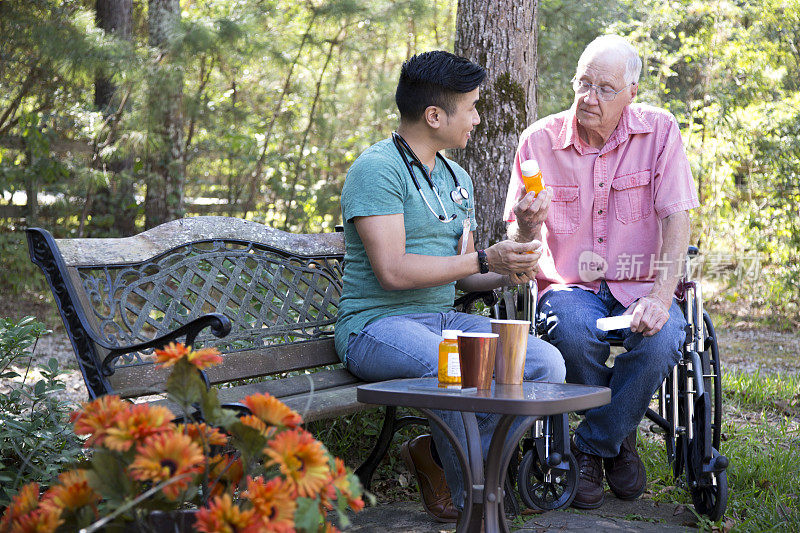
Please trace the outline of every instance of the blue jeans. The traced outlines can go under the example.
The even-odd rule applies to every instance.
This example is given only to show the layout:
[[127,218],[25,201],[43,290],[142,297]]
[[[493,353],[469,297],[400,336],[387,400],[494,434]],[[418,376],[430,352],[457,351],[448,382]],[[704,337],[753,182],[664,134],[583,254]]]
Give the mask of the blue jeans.
[[679,360],[681,347],[684,341],[686,320],[678,304],[674,300],[669,311],[670,317],[659,332],[648,338],[627,328],[620,331],[626,352],[615,357],[613,369],[605,365],[610,353],[610,347],[606,340],[608,333],[595,328],[597,318],[621,315],[627,309],[614,298],[606,283],[602,282],[598,294],[578,288],[554,289],[542,295],[539,306],[539,314],[546,322],[548,340],[563,354],[567,370],[567,382],[610,387],[611,399],[609,404],[588,410],[575,433],[575,443],[581,451],[605,457],[615,457],[619,452],[621,443],[638,425],[644,415],[653,395],[671,369]]
[[[346,359],[349,371],[360,378],[369,381],[379,381],[398,378],[435,377],[438,371],[438,349],[443,328],[475,332],[491,332],[490,318],[451,311],[446,313],[432,313],[410,314],[383,318],[368,325],[357,335],[350,335]],[[564,382],[565,369],[562,357],[553,346],[531,335],[529,339],[524,374],[524,379],[554,382]],[[459,509],[463,509],[465,498],[464,485],[460,465],[449,441],[438,427],[432,424],[431,433],[440,457],[454,504]],[[477,414],[484,457],[487,453],[494,429],[499,420],[499,415]],[[466,451],[466,434],[460,413],[453,411],[435,411],[452,430]]]

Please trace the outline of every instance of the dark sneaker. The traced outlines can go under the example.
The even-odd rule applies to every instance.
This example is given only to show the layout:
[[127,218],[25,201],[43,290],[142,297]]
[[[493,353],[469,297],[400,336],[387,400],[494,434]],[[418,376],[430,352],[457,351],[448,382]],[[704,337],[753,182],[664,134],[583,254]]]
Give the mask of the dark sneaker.
[[576,490],[576,494],[571,505],[576,508],[583,509],[594,509],[600,507],[604,501],[603,480],[603,466],[601,457],[593,454],[585,453],[578,449],[573,441],[571,444],[571,451],[577,461],[579,470],[579,475]]
[[646,471],[637,451],[636,444],[637,433],[635,429],[621,444],[620,451],[616,457],[603,459],[606,479],[610,488],[617,497],[624,500],[632,500],[638,498],[644,491],[646,487]]
[[457,522],[458,517],[458,511],[453,505],[449,489],[445,479],[444,471],[434,460],[431,451],[432,440],[430,435],[421,435],[404,443],[401,447],[401,454],[410,472],[416,477],[425,510],[436,520],[443,523]]

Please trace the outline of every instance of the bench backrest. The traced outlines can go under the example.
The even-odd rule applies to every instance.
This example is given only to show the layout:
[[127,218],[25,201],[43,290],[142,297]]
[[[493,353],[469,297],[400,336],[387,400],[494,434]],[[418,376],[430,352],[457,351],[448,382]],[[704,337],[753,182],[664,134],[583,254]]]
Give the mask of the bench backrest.
[[294,235],[253,222],[227,217],[197,217],[172,221],[129,238],[55,239],[45,230],[28,229],[31,259],[45,271],[74,348],[91,397],[112,392],[128,397],[160,392],[165,373],[155,369],[150,354],[137,353],[117,360],[112,376],[104,376],[98,369],[108,351],[97,345],[96,338],[113,347],[131,346],[161,336],[208,312],[224,313],[232,323],[231,333],[220,340],[204,330],[194,346],[215,346],[225,355],[223,364],[208,370],[209,381],[218,383],[339,363],[331,340],[340,296],[344,245],[342,233]]

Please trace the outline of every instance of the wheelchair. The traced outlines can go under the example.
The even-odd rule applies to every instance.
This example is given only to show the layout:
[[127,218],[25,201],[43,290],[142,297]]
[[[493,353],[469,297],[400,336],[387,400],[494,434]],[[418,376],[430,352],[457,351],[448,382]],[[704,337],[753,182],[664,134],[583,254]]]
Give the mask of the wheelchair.
[[[699,254],[697,247],[690,247],[687,253],[685,275],[678,287],[676,298],[682,305],[687,322],[686,337],[680,359],[655,393],[656,409],[648,408],[645,416],[652,422],[650,431],[664,435],[667,459],[676,483],[687,488],[696,511],[714,521],[721,519],[726,509],[728,496],[727,474],[728,459],[719,452],[722,422],[721,364],[713,323],[703,308],[702,291],[699,283],[691,279],[691,260]],[[578,472],[577,463],[569,450],[569,430],[567,414],[537,421],[521,444],[522,458],[519,462],[516,478],[518,491],[524,503],[532,509],[549,510],[565,507],[571,503],[576,493]],[[537,289],[534,281],[514,288],[495,291],[482,299],[491,309],[493,317],[529,320],[533,332],[546,340],[544,324],[537,320]],[[610,335],[608,340],[612,346],[621,346],[623,337]]]

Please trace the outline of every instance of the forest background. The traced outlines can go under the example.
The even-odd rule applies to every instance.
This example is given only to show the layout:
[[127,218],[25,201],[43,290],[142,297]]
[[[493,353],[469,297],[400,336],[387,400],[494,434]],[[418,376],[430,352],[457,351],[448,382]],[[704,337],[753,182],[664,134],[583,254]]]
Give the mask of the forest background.
[[[127,236],[175,217],[200,214],[238,215],[292,232],[332,231],[340,222],[339,197],[346,170],[364,148],[389,135],[399,122],[393,96],[401,62],[414,53],[432,49],[454,50],[457,0],[182,0],[179,12],[155,11],[168,1],[0,0],[0,293],[7,302],[33,294],[49,298],[44,278],[28,260],[23,227],[40,225],[58,236]],[[703,249],[702,274],[724,289],[715,292],[717,304],[784,327],[795,328],[800,316],[800,189],[800,1],[538,0],[536,115],[542,117],[569,107],[573,97],[569,83],[582,48],[597,35],[614,31],[631,38],[645,62],[637,100],[670,109],[680,123],[702,205],[694,213],[692,241]],[[504,196],[508,175],[475,177],[494,181]]]

